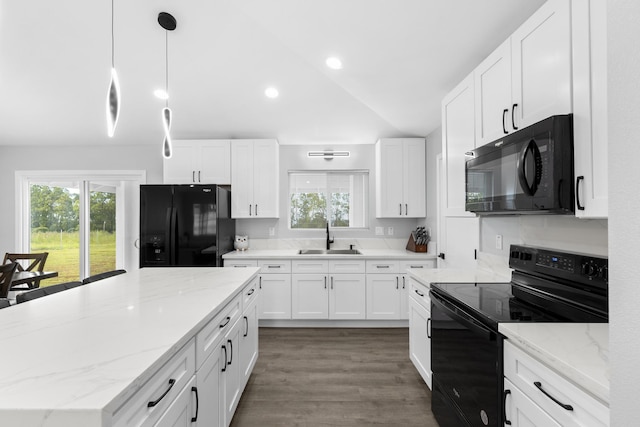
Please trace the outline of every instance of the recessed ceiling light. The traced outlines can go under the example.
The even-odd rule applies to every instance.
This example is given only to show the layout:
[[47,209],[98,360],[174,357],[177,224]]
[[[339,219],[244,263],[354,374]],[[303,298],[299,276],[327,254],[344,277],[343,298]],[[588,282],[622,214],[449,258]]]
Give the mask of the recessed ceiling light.
[[156,97],[162,100],[167,100],[169,97],[168,93],[163,89],[157,89],[153,92]]
[[326,60],[326,65],[330,68],[335,70],[339,70],[343,68],[342,63],[340,59],[336,57],[328,57]]
[[269,98],[276,98],[280,95],[279,94],[278,90],[274,87],[268,87],[265,91],[265,96],[267,96]]

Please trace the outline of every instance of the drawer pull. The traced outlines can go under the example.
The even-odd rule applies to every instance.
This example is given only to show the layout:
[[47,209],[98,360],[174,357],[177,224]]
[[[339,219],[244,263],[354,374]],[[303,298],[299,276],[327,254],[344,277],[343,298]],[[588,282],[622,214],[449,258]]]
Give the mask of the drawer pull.
[[387,269],[391,267],[388,265],[378,265],[375,267],[379,269],[383,268],[387,268]]
[[425,295],[418,290],[416,289],[414,289],[415,293],[419,295],[420,297],[424,297]]
[[269,265],[268,268],[281,268],[281,266],[279,265]]
[[255,291],[255,289],[253,288],[247,293],[247,297],[248,296],[252,295]]
[[192,423],[197,421],[199,409],[199,400],[198,391],[197,387],[193,386],[191,389],[191,391],[195,393],[196,405],[195,416],[191,418],[191,421]]
[[157,400],[148,402],[147,407],[155,407],[169,392],[172,388],[176,381],[175,379],[169,379],[169,386],[166,390]]
[[230,317],[228,315],[226,318],[226,322],[220,325],[220,328],[223,328],[227,326],[230,321]]
[[410,268],[421,268],[421,269],[425,267],[422,265],[411,265]]
[[504,424],[509,425],[513,424],[512,423],[511,421],[507,420],[506,408],[506,404],[507,396],[512,393],[508,389],[504,391],[504,395],[503,400],[504,398],[503,405],[503,410]]
[[564,409],[569,411],[573,411],[573,407],[571,405],[565,404],[562,403],[552,396],[542,388],[541,382],[540,382],[535,381],[534,384],[541,392],[553,401]]
[[246,265],[235,265],[232,267],[237,268],[245,268],[248,266]]

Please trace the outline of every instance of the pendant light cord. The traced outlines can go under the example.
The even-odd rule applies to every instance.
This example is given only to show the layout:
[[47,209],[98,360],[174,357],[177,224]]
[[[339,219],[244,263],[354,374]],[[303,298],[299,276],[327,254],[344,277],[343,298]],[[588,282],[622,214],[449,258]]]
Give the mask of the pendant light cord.
[[[167,95],[169,94],[168,87],[169,76],[168,59],[168,30],[165,30],[165,74],[166,78],[165,85],[165,91]],[[168,98],[167,96],[166,102],[166,106],[168,109]]]
[[114,66],[115,61],[114,60],[114,0],[112,0],[111,3],[111,58],[112,68],[116,68]]

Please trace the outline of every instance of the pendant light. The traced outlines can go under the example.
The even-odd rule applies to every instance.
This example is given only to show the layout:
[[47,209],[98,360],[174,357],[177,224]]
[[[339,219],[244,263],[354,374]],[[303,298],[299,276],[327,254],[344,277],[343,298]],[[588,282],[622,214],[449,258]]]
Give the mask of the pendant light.
[[114,0],[111,0],[111,77],[106,102],[106,112],[108,136],[113,138],[118,120],[120,107],[120,88],[117,73],[115,68],[114,53]]
[[[175,18],[170,14],[166,12],[160,12],[158,16],[158,23],[165,31],[165,93],[169,95],[168,84],[168,32],[175,30],[177,24]],[[162,116],[164,135],[163,147],[162,152],[164,158],[170,158],[172,155],[171,137],[170,135],[172,112],[169,106],[169,101],[167,97],[165,106],[162,111]]]

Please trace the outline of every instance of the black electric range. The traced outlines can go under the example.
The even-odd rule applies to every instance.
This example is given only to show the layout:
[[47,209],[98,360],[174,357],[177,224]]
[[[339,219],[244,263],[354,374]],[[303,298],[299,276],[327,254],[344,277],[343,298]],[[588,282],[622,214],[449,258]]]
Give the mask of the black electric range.
[[497,330],[500,322],[608,322],[608,259],[584,254],[563,252],[546,249],[511,245],[509,266],[513,269],[511,283],[431,283],[431,346],[433,381],[432,410],[441,427],[478,426],[503,426],[503,338]]

